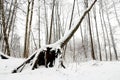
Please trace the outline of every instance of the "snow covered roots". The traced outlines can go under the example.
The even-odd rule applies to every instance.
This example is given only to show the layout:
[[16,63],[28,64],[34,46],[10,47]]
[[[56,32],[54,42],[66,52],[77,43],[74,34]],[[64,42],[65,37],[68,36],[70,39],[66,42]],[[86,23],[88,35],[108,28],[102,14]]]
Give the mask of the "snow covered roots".
[[28,59],[27,57],[27,61],[26,59],[22,64],[12,71],[12,73],[15,73],[20,72],[26,68],[30,67],[33,71],[34,69],[39,67],[40,66],[45,66],[46,68],[50,67],[54,67],[56,63],[58,67],[59,66],[62,66],[64,69],[65,67],[63,64],[62,56],[62,52],[60,48],[46,47],[44,48],[42,48],[33,53]]

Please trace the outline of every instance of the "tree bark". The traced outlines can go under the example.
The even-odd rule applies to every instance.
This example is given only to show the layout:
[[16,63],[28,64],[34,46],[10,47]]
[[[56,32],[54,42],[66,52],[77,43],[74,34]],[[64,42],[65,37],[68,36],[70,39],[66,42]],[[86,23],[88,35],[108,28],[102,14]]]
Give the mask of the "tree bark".
[[0,5],[2,13],[2,27],[3,25],[2,29],[3,27],[4,40],[6,45],[5,46],[6,49],[4,50],[7,50],[7,55],[10,56],[10,50],[9,46],[8,37],[6,33],[6,30],[5,19],[4,6],[4,1],[2,0],[0,0]]
[[74,0],[73,5],[71,17],[69,26],[69,30],[71,28],[73,17],[74,13],[75,1],[76,0]]
[[53,0],[52,12],[51,17],[50,30],[49,38],[48,43],[49,45],[51,43],[52,33],[53,24],[54,20],[54,10],[55,4],[55,0]]
[[48,22],[47,17],[46,4],[46,0],[44,0],[44,4],[45,14],[45,27],[46,25],[45,29],[46,31],[45,30],[46,34],[46,44],[48,44]]
[[[89,21],[91,21],[90,17],[90,13],[88,12],[87,16],[87,20],[88,24],[90,37],[91,45],[91,56],[93,60],[96,60],[94,51],[93,40],[92,33],[91,22]],[[86,8],[88,8],[88,0],[85,0],[84,3]]]
[[28,41],[27,43],[28,39],[28,32],[29,26],[28,25],[29,19],[30,11],[29,7],[30,9],[30,1],[28,0],[27,12],[26,19],[26,24],[25,33],[24,46],[24,50],[23,57],[27,58],[28,56],[27,48],[28,46]]
[[93,13],[94,15],[95,25],[97,36],[98,45],[99,53],[100,57],[99,55],[100,59],[100,61],[102,61],[102,57],[101,50],[100,42],[98,30],[98,25],[96,17],[96,13],[95,9],[96,11],[95,7]]
[[12,26],[15,15],[16,10],[17,6],[17,0],[15,0],[14,5],[14,6],[10,20],[8,27],[8,33],[7,34],[9,39],[9,37],[10,33],[13,26]]
[[99,12],[101,24],[103,36],[104,45],[104,49],[106,57],[106,60],[108,60],[106,47],[106,42],[105,33],[102,20],[102,16],[99,8]]
[[27,43],[28,41],[27,48],[27,52],[28,52],[27,56],[28,58],[30,51],[29,53],[30,49],[30,38],[31,32],[32,22],[33,12],[34,4],[34,0],[31,0],[31,5],[30,12],[29,25],[28,23],[29,28],[28,33],[28,39]]
[[38,5],[38,38],[39,42],[38,40],[39,44],[39,49],[41,47],[41,43],[40,34],[41,30],[40,17],[40,11],[41,13],[40,8],[40,0],[38,0],[39,4]]

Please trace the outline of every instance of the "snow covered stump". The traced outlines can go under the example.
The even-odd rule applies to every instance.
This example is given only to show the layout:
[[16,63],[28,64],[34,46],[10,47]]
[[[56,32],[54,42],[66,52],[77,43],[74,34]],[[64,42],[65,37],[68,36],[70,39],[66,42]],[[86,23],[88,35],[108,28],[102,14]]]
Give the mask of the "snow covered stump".
[[[33,53],[33,55],[31,55],[28,59],[15,69],[11,72],[14,73],[21,72],[21,71],[25,69],[23,68],[30,66],[32,71],[33,69],[34,71],[34,69],[39,67],[40,66],[45,66],[46,68],[50,67],[54,67],[55,65],[57,66],[62,66],[64,68],[66,67],[63,65],[62,56],[62,52],[61,48],[47,46],[42,48],[41,48]],[[55,62],[56,58],[58,60],[58,64],[56,65],[56,63],[55,64],[56,60]]]

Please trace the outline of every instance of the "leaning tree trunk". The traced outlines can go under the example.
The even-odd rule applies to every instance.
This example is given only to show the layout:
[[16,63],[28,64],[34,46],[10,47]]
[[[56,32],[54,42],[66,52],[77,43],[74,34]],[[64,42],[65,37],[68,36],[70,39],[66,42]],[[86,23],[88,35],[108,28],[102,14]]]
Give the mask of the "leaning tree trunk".
[[84,12],[79,21],[77,25],[73,28],[71,28],[70,32],[69,30],[69,35],[66,35],[61,39],[66,38],[62,41],[60,38],[61,42],[61,46],[60,44],[61,48],[64,47],[64,46],[71,38],[77,30],[82,22],[84,18],[88,13],[96,2],[98,0],[94,0],[94,1],[88,9]]
[[[32,70],[34,70],[34,69],[38,67],[36,66],[43,64],[47,67],[46,63],[47,65],[47,59],[45,58],[49,58],[50,55],[54,52],[56,56],[56,51],[58,56],[59,54],[58,58],[59,56],[61,59],[62,55],[60,54],[61,52],[61,48],[63,48],[68,42],[77,30],[82,22],[84,18],[88,13],[96,2],[98,0],[94,0],[94,1],[87,10],[85,10],[78,23],[75,27],[73,27],[69,30],[67,34],[66,34],[59,40],[53,44],[47,45],[43,47],[42,47],[34,52],[31,56],[27,58],[27,60],[22,63],[22,64],[12,71],[12,73],[15,73],[20,72],[26,67],[28,67],[25,65],[30,65]],[[65,68],[64,64],[63,66],[63,62],[60,58],[59,62],[62,67]],[[43,58],[44,58],[44,61],[43,62],[39,61]],[[42,58],[41,55],[44,55]],[[54,61],[55,59],[54,57],[54,59],[52,58]],[[49,67],[51,66],[53,65],[49,65]]]

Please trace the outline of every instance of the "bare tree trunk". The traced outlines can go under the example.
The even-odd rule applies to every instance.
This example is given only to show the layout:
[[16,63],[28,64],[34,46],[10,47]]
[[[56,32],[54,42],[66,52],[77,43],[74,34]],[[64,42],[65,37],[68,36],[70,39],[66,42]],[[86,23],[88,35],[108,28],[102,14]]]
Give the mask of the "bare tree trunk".
[[[74,0],[73,5],[71,17],[69,27],[70,30],[71,28],[72,23],[73,19],[74,13],[75,4],[75,0]],[[73,46],[74,44],[73,51],[73,61],[74,63],[76,59],[75,58],[75,38],[73,34]],[[66,45],[66,47],[67,47],[67,46]]]
[[47,16],[46,5],[46,1],[44,0],[44,4],[45,14],[45,19],[46,23],[45,21],[46,25],[45,23],[46,27],[45,29],[46,29],[45,33],[46,31],[46,44],[48,44],[48,23]]
[[14,5],[14,6],[10,20],[8,27],[8,33],[7,34],[9,39],[9,35],[11,31],[13,22],[15,15],[15,14],[17,7],[17,0],[15,0]]
[[53,0],[52,13],[51,17],[50,30],[49,38],[48,43],[49,45],[51,43],[52,31],[52,27],[54,20],[54,10],[55,4],[55,0]]
[[[2,41],[2,35],[3,37],[2,28],[2,23],[0,23],[0,41]],[[1,13],[0,12],[0,17],[1,17]],[[1,21],[1,18],[0,19]],[[1,45],[0,44],[0,46],[1,46]]]
[[[93,43],[92,32],[91,24],[90,19],[90,14],[88,12],[87,18],[88,16],[88,21],[89,31],[91,44],[91,56],[93,60],[96,60],[95,56]],[[88,0],[84,0],[86,1],[84,2],[87,9],[88,7]]]
[[10,56],[10,50],[9,46],[8,37],[6,33],[6,30],[5,19],[4,6],[4,1],[2,0],[0,0],[0,6],[1,4],[0,8],[1,6],[2,16],[2,22],[3,30],[5,45],[6,43],[5,47],[7,51],[7,55]]
[[[24,57],[27,58],[29,54],[29,51],[30,49],[29,49],[30,47],[29,47],[30,46],[30,32],[31,32],[32,16],[33,16],[33,6],[34,6],[34,0],[32,0],[30,1],[30,0],[28,0],[28,7],[27,7],[27,17],[26,17],[26,31],[25,30]],[[32,2],[31,2],[32,1]]]
[[27,43],[28,39],[28,32],[29,26],[28,25],[29,19],[30,11],[29,7],[30,9],[30,1],[28,0],[27,12],[26,21],[25,36],[24,43],[24,52],[23,57],[27,58],[28,56],[27,47],[28,43],[27,45],[28,41]]
[[[57,6],[57,11],[58,23],[58,41],[60,39],[62,34],[61,29],[62,26],[61,25],[60,15],[58,9],[59,6]],[[59,3],[58,2],[58,4],[59,4]]]
[[74,0],[73,5],[71,17],[69,27],[70,30],[72,22],[74,13],[75,1],[76,0]]
[[[14,4],[13,1],[14,0],[12,0],[10,6],[10,8],[7,20],[6,25],[6,33],[8,38],[8,42],[10,37],[9,36],[14,24],[14,20],[16,13],[15,13],[17,9],[17,0],[14,1]],[[12,6],[13,4],[13,9],[12,10]],[[5,46],[5,50],[6,52],[6,48]]]
[[31,6],[30,11],[31,9],[30,13],[29,24],[28,23],[29,28],[28,33],[28,40],[27,43],[28,41],[27,50],[28,53],[27,58],[29,56],[30,46],[30,36],[31,32],[32,22],[33,10],[34,4],[34,0],[31,0]]
[[90,16],[88,12],[88,19],[89,23],[88,21],[89,25],[89,28],[90,32],[89,30],[90,34],[91,46],[91,55],[93,60],[96,60],[94,50],[93,42],[92,33],[90,21]]
[[[85,56],[86,59],[87,57],[87,55],[84,43],[84,41],[83,37],[84,39],[83,34],[82,27],[80,27],[80,32],[82,40],[82,44],[83,50],[85,52],[83,52]],[[77,1],[77,6],[78,10],[77,8],[79,16],[80,18],[80,14],[79,7],[78,0]]]
[[33,38],[33,42],[35,47],[35,51],[37,48],[38,50],[37,45],[35,41],[35,38],[33,32],[31,30],[31,34]]
[[76,56],[75,45],[75,36],[73,36],[73,46],[74,44],[73,53],[73,62],[76,62]]
[[[113,32],[112,31],[112,27],[110,21],[109,15],[107,9],[107,5],[106,8],[106,12],[108,21],[110,32],[110,34],[112,41],[114,51],[116,60],[118,60],[118,57],[116,47],[114,40]],[[106,6],[106,3],[105,4]]]
[[39,42],[38,40],[39,44],[39,49],[41,47],[41,43],[40,34],[41,30],[40,19],[40,0],[38,0],[39,4],[38,5],[38,38]]
[[60,28],[61,30],[61,23],[60,18],[59,5],[59,1],[54,2],[56,3],[55,6],[56,4],[55,9],[55,13],[54,17],[55,15],[54,20],[54,27],[53,31],[54,29],[53,33],[54,37],[54,41],[52,42],[54,42],[60,39],[61,35]]
[[1,5],[2,5],[0,0],[0,21],[1,19],[0,24],[0,41],[1,45],[0,43],[0,48],[2,51],[2,46],[3,42],[2,44],[3,40],[3,30],[2,32],[3,28],[1,20],[2,22],[2,12]]
[[102,57],[101,50],[100,42],[98,30],[98,26],[96,17],[96,13],[95,9],[96,11],[95,7],[93,13],[94,15],[95,25],[97,36],[98,45],[100,57],[99,55],[100,59],[100,61],[102,61]]
[[119,27],[120,27],[120,23],[119,16],[118,16],[115,4],[114,0],[112,0],[114,9],[115,14],[117,22],[118,22]]
[[[10,18],[10,17],[12,13],[12,9],[11,11],[13,3],[13,0],[12,0],[10,6],[8,17],[6,23],[6,30],[9,24]],[[6,8],[7,8],[7,7],[6,6]]]
[[103,26],[102,20],[102,16],[99,8],[99,12],[101,24],[103,36],[104,41],[103,39],[104,43],[104,47],[106,58],[107,61],[108,59],[107,54],[106,45],[105,32]]
[[[74,12],[75,4],[75,0],[74,0],[72,10],[70,22],[69,27],[70,30],[71,28],[71,27],[73,19]],[[65,51],[67,48],[67,43],[64,48]],[[74,61],[74,57],[75,57],[73,54],[73,59]],[[74,38],[74,35],[73,36]],[[73,41],[74,43],[74,40]],[[65,53],[64,52],[64,54],[65,54]]]
[[[10,42],[11,52],[13,55],[17,54],[13,52],[18,48],[12,46],[14,45],[13,42],[14,44],[13,40],[14,42],[14,37],[15,25],[14,23],[16,22],[16,13],[15,13],[12,23],[11,27],[12,25],[11,30],[11,37],[8,38],[10,38]],[[20,55],[20,47],[19,49],[19,53]],[[18,44],[20,45],[19,42]],[[16,4],[16,6],[17,6],[17,5]],[[15,56],[14,55],[14,57],[15,57]],[[20,57],[21,56],[19,56],[19,57]]]
[[103,20],[106,33],[108,43],[110,55],[110,60],[112,60],[112,55],[111,48],[110,39],[109,39],[107,27],[105,21],[103,13],[102,12],[103,17]]
[[107,29],[105,21],[105,18],[103,8],[103,1],[101,0],[101,6],[102,10],[101,14],[102,16],[105,29],[107,38],[109,50],[110,56],[110,60],[112,60],[112,55],[111,51],[110,42]]

